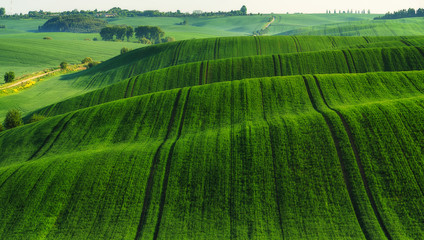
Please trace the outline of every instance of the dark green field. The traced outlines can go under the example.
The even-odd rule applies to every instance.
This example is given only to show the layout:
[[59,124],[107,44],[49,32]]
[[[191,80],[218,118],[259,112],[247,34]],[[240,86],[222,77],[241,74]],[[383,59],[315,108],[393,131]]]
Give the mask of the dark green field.
[[366,36],[352,37],[330,36],[246,36],[186,40],[140,48],[110,59],[88,70],[51,79],[19,93],[0,97],[0,117],[15,106],[23,112],[25,120],[35,113],[47,116],[44,120],[0,132],[0,239],[424,239],[424,36]]

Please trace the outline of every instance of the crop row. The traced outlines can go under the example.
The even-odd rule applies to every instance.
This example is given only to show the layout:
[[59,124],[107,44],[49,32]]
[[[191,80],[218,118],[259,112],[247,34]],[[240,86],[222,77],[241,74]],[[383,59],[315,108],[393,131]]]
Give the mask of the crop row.
[[411,43],[415,46],[423,46],[423,41],[422,37],[410,37],[406,38],[396,37],[331,37],[297,36],[295,37],[283,36],[255,37],[234,37],[218,38],[195,40],[188,40],[142,48],[114,58],[94,68],[87,71],[80,75],[70,78],[74,82],[75,86],[87,88],[97,88],[106,86],[136,75],[163,68],[186,63],[209,60],[260,55],[268,55],[301,52],[305,52],[363,47],[367,47],[368,44],[373,44],[380,43],[384,46],[384,42],[389,42],[389,46],[393,46],[393,41],[405,45],[402,41],[411,39]]
[[39,112],[44,115],[50,116],[119,99],[160,91],[184,87],[208,84],[218,82],[238,80],[250,78],[310,74],[341,73],[358,73],[388,71],[407,71],[424,69],[424,48],[416,47],[403,47],[401,48],[388,48],[345,50],[315,52],[278,55],[223,59],[185,64],[150,72],[125,80],[113,85],[48,106]]
[[215,239],[220,238],[282,238],[294,239],[315,238],[378,239],[387,236],[394,238],[423,238],[421,210],[424,204],[422,200],[423,172],[421,163],[423,159],[422,119],[424,99],[420,91],[424,85],[422,72],[382,73],[278,77],[234,81],[159,92],[116,101],[49,118],[43,121],[0,133],[1,158],[0,167],[0,234],[1,238],[18,238],[24,236],[44,238],[133,238],[148,239],[153,237],[178,239],[189,238]]

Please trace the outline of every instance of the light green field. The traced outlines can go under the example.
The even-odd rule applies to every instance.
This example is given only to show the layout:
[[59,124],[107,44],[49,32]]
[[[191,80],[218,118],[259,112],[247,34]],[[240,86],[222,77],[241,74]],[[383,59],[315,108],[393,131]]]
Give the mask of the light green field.
[[341,36],[404,36],[423,35],[424,27],[424,18],[420,17],[421,18],[411,18],[388,20],[380,20],[357,22],[351,22],[314,26],[306,27],[292,30],[288,30],[278,33],[280,35],[318,35]]
[[[103,61],[120,54],[120,48],[125,47],[132,49],[143,47],[143,45],[133,43],[121,42],[87,41],[83,39],[101,38],[96,34],[55,33],[38,33],[30,32],[37,30],[39,25],[43,24],[45,20],[0,20],[0,25],[6,25],[7,29],[0,29],[0,72],[2,77],[5,71],[14,71],[17,77],[22,75],[40,71],[49,68],[57,68],[61,62],[78,63],[86,57],[90,57],[97,61]],[[43,40],[44,37],[51,37],[53,40]]]

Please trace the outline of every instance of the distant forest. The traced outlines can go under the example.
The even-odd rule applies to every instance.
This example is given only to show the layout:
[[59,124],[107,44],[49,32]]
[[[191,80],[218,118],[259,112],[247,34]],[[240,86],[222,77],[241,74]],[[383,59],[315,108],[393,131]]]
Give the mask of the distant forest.
[[101,29],[105,27],[107,23],[106,21],[89,16],[77,15],[71,15],[69,16],[63,16],[55,17],[49,20],[43,25],[39,27],[39,32],[65,32],[86,33],[91,33],[100,32]]
[[247,15],[247,8],[243,5],[240,10],[232,10],[228,12],[219,11],[217,12],[204,12],[200,10],[196,10],[191,13],[186,12],[184,13],[179,10],[175,12],[161,12],[157,10],[149,10],[143,11],[122,9],[118,7],[115,7],[111,9],[106,11],[90,10],[82,10],[78,11],[77,9],[70,11],[58,12],[60,13],[46,12],[41,10],[39,11],[29,11],[28,14],[23,14],[7,15],[3,17],[10,18],[36,18],[47,19],[52,17],[63,16],[76,15],[89,16],[97,18],[124,17],[136,17],[140,16],[149,17],[176,17],[199,16],[238,16]]
[[422,8],[416,10],[413,8],[409,8],[408,10],[404,9],[399,11],[396,11],[392,13],[387,13],[383,16],[378,17],[374,18],[374,20],[385,19],[398,19],[403,18],[420,17],[424,17],[424,9]]

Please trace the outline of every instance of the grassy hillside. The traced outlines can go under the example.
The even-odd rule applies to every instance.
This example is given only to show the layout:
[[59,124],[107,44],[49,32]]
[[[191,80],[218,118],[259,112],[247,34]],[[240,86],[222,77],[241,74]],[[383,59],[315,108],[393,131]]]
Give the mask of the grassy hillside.
[[[17,108],[26,114],[38,109],[98,88],[104,87],[144,73],[162,68],[189,63],[194,64],[172,69],[183,74],[194,74],[191,81],[187,81],[182,74],[179,80],[168,86],[183,87],[185,82],[197,81],[198,75],[190,70],[200,71],[201,61],[209,60],[203,64],[202,71],[206,71],[209,67],[213,67],[217,70],[211,70],[206,81],[210,82],[220,77],[221,71],[231,71],[226,74],[239,74],[235,80],[255,76],[260,77],[272,73],[276,75],[291,75],[307,73],[330,73],[376,71],[384,70],[383,56],[393,58],[392,54],[398,54],[401,50],[391,49],[386,53],[380,54],[381,47],[424,46],[424,37],[410,37],[406,38],[394,37],[321,37],[299,36],[295,37],[283,36],[275,37],[235,37],[215,39],[203,39],[186,41],[157,45],[139,49],[114,58],[90,70],[68,76],[58,77],[39,83],[34,87],[16,94],[0,98],[0,119],[4,117],[7,111],[12,108]],[[421,58],[412,47],[408,49],[412,55],[408,57],[394,60],[399,62],[399,66],[387,67],[396,70],[406,70],[421,69],[419,65],[405,66],[407,64],[399,61],[415,61],[406,59],[416,57]],[[264,73],[259,75],[247,68],[256,62],[247,56],[269,55],[269,57],[256,58],[262,63],[254,67],[262,72],[258,67],[264,68]],[[361,50],[357,53],[350,51],[330,51],[321,53],[318,51],[342,49],[363,49],[368,48],[375,48],[367,59],[367,52]],[[363,64],[356,70],[350,58],[351,52],[370,65]],[[244,57],[243,59],[235,61],[232,67],[236,71],[226,70],[222,67],[232,63],[231,57]],[[326,61],[332,68],[316,66],[316,61]],[[275,59],[270,59],[272,54],[284,54]],[[164,69],[156,74],[166,75],[168,70]],[[310,52],[302,54],[286,54],[298,52]],[[176,78],[170,72],[168,79]],[[215,59],[228,59],[220,61],[212,61]],[[274,68],[274,62],[280,64]],[[305,57],[311,61],[301,60]],[[329,59],[340,59],[335,62]],[[240,69],[249,70],[244,73]],[[346,61],[346,56],[349,61],[348,66]],[[168,84],[165,80],[161,83]],[[233,75],[227,75],[230,79]],[[347,69],[346,65],[352,69]],[[169,88],[157,89],[165,90]]]
[[[267,23],[270,17],[275,16],[276,20],[271,26],[269,34],[273,35],[280,32],[292,30],[304,27],[327,24],[355,21],[371,20],[378,15],[337,14],[336,15],[316,14],[304,14],[300,15],[292,14],[265,14],[257,15],[255,14],[250,16],[213,17],[193,17],[179,18],[157,17],[152,18],[144,17],[128,18],[106,19],[112,24],[125,24],[130,26],[149,25],[159,26],[169,35],[173,36],[178,40],[182,40],[196,38],[203,38],[221,36],[241,36],[252,35],[253,31],[260,30]],[[185,20],[188,22],[188,25],[177,25]]]
[[424,18],[403,18],[405,19],[387,20],[380,20],[357,22],[347,22],[343,23],[314,26],[279,32],[278,35],[310,35],[314,36],[318,35],[339,36],[404,36],[423,35],[424,27]]
[[[413,146],[420,147],[421,142],[411,133],[424,130],[416,124],[413,129],[403,126],[424,113],[418,106],[423,100],[423,72],[405,73],[353,74],[332,76],[280,77],[227,82],[155,93],[109,103],[59,116],[37,123],[2,133],[0,137],[3,151],[1,157],[2,201],[13,198],[13,202],[2,204],[1,231],[5,238],[24,236],[55,238],[93,238],[100,236],[107,238],[224,238],[228,237],[293,238],[366,238],[379,239],[388,234],[394,238],[421,238],[423,233],[422,225],[413,223],[423,221],[417,212],[424,204],[419,187],[423,183],[419,170],[415,173],[392,164],[407,167],[405,157],[388,154],[384,165],[364,153],[376,154],[397,139],[397,131],[403,132],[414,145],[404,142],[396,145],[414,155],[413,167],[419,167],[423,157]],[[372,118],[364,122],[347,118],[356,116],[346,111],[341,111],[325,99],[338,96],[333,102],[350,102],[350,108]],[[362,146],[360,142],[374,143],[363,130],[365,125],[370,123],[371,129],[386,132],[384,136],[376,135],[375,144]],[[379,116],[404,119],[388,131]],[[356,91],[349,95],[341,94],[345,91],[337,86],[349,86],[348,82],[358,82]],[[405,107],[416,114],[406,118],[400,113]],[[385,112],[370,115],[365,109],[378,108]],[[399,188],[408,187],[409,191],[399,191],[392,185],[396,180]],[[17,184],[21,187],[12,193],[7,191]],[[372,94],[360,89],[373,89]],[[363,146],[375,149],[363,151]],[[406,106],[398,110],[392,106]]]
[[[37,104],[52,105],[39,111],[50,118],[0,133],[0,238],[15,239],[297,239],[424,239],[424,191],[424,125],[420,122],[424,115],[424,44],[422,37],[340,37],[278,36],[274,37],[238,37],[184,41],[147,47],[118,56],[87,71],[47,81],[21,93],[0,98],[0,106],[9,106],[31,96]],[[36,110],[35,104],[26,100],[27,112]],[[56,87],[58,92],[44,91]]]

